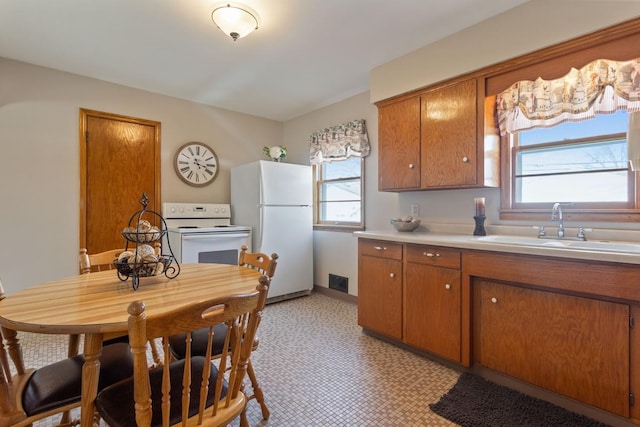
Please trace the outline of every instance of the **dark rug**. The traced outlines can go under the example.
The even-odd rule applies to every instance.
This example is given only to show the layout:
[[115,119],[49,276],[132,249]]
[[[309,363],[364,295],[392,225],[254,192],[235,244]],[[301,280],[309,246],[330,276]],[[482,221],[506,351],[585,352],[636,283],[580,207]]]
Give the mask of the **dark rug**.
[[531,397],[507,387],[496,384],[474,375],[467,373],[463,373],[455,385],[438,402],[429,405],[432,411],[443,417],[464,427],[547,427],[551,426],[582,427],[609,427],[604,424],[579,414],[574,413],[542,400]]

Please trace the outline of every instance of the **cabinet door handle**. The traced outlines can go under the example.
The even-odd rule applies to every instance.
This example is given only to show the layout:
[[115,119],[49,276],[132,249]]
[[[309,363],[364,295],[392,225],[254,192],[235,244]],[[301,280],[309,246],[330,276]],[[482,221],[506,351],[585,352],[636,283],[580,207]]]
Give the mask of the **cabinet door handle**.
[[409,164],[409,169],[414,169],[415,167],[415,165],[413,164]]
[[438,253],[433,253],[427,252],[423,252],[423,256],[430,257],[438,257],[441,255]]
[[491,300],[492,303],[496,304],[498,301],[499,300],[495,297],[492,297]]
[[465,155],[462,159],[463,162],[467,163],[469,162],[469,158],[466,156]]
[[445,285],[445,289],[449,290],[451,289],[451,285],[448,283],[446,284]]
[[395,273],[390,273],[389,277],[390,275],[390,278],[395,278]]
[[376,246],[373,248],[377,251],[386,251],[387,249],[386,247]]

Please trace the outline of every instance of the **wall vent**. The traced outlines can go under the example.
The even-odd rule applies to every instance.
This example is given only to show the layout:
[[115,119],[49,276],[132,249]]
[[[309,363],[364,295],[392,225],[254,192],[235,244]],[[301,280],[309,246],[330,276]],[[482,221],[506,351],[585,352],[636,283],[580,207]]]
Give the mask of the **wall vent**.
[[348,279],[349,278],[333,274],[329,274],[329,288],[343,292],[348,294]]

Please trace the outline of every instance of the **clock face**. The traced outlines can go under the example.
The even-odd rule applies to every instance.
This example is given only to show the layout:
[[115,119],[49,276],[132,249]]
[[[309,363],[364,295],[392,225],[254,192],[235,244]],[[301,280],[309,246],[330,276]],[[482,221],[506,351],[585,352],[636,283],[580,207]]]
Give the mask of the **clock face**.
[[204,186],[211,183],[216,177],[218,172],[218,159],[214,151],[204,143],[196,142],[189,142],[180,147],[176,153],[174,161],[174,167],[179,177],[186,183],[193,186]]

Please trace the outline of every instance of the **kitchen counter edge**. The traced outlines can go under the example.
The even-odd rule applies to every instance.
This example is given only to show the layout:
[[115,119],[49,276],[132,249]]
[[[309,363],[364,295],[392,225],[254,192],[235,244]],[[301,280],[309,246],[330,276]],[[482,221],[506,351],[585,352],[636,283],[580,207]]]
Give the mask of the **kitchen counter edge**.
[[380,240],[393,242],[447,247],[474,250],[519,254],[572,259],[631,264],[640,264],[640,254],[634,253],[615,252],[600,250],[585,250],[573,248],[533,246],[488,242],[479,240],[478,236],[443,233],[421,232],[403,232],[382,230],[380,231],[373,230],[369,231],[359,231],[352,233],[355,237],[360,238]]

